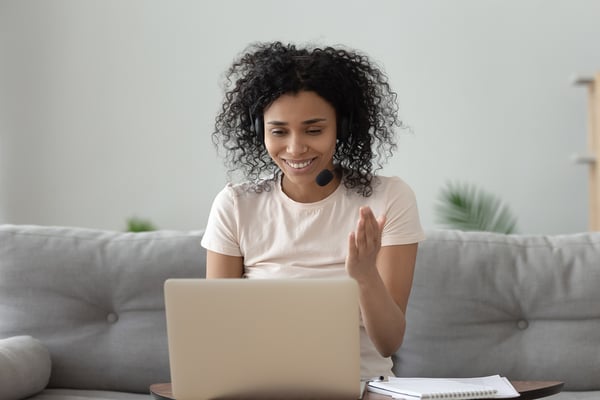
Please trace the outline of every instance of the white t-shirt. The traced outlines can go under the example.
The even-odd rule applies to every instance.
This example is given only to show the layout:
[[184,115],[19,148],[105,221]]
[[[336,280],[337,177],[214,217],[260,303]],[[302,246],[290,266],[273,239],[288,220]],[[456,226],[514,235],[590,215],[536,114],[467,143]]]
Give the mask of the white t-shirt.
[[[283,192],[279,181],[270,183],[271,190],[257,193],[247,189],[249,184],[229,184],[215,197],[202,242],[203,247],[214,252],[244,258],[244,277],[249,278],[331,278],[348,276],[345,267],[348,234],[355,230],[360,206],[370,206],[376,217],[386,214],[386,221],[382,237],[382,246],[416,243],[424,239],[414,194],[408,185],[398,177],[378,177],[373,180],[373,192],[371,196],[365,197],[341,184],[329,197],[314,203],[300,203],[291,199]],[[368,336],[361,321],[361,374],[363,378],[391,375],[392,360],[380,355]]]

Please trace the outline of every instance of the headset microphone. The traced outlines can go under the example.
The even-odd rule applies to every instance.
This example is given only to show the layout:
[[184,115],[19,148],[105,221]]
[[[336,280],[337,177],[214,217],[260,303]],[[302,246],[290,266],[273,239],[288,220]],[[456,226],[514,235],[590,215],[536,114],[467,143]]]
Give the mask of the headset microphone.
[[333,172],[327,169],[324,169],[317,175],[316,180],[315,178],[316,182],[319,186],[325,186],[333,180],[334,176]]

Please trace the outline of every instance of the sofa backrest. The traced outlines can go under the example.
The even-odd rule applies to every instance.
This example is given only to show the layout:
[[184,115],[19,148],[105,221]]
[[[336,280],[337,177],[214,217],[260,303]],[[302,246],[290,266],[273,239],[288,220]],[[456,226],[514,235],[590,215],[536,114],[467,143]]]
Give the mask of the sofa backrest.
[[403,345],[394,358],[394,372],[400,376],[462,377],[501,374],[513,380],[556,380],[565,382],[565,390],[600,390],[600,232],[550,236],[488,234],[440,230],[428,232],[427,238],[419,247],[413,287],[407,311],[407,330]]
[[76,228],[2,225],[0,229],[0,338],[22,335],[30,335],[44,343],[51,353],[52,369],[49,387],[113,390],[148,393],[148,386],[153,383],[170,381],[163,294],[163,283],[168,278],[196,278],[205,276],[205,252],[200,243],[202,232],[177,232],[161,231],[141,233],[124,233]]
[[[400,376],[456,377],[501,374],[515,380],[559,380],[565,382],[565,390],[600,390],[600,232],[555,236],[505,235],[448,231],[429,231],[427,240],[420,244],[413,286],[407,313],[407,331],[403,345],[394,357],[394,372]],[[164,310],[163,285],[166,278],[201,278],[205,276],[205,252],[200,243],[202,232],[170,232],[124,233],[76,228],[2,225],[0,229],[0,338],[30,334],[49,349],[53,361],[49,387],[113,390],[147,393],[149,384],[170,381]]]

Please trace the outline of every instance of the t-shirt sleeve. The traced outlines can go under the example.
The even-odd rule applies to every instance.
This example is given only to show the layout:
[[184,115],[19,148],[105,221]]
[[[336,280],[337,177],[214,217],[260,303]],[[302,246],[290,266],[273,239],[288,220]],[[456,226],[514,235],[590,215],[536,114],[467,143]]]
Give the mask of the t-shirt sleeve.
[[231,256],[243,256],[240,249],[238,231],[238,222],[236,209],[235,192],[228,184],[224,189],[220,191],[214,199],[208,219],[204,235],[201,242],[202,246],[208,250],[218,253]]
[[390,181],[386,191],[387,202],[386,211],[386,222],[382,237],[382,246],[387,246],[416,243],[425,239],[425,235],[421,225],[417,206],[416,197],[413,191],[404,181],[394,176]]

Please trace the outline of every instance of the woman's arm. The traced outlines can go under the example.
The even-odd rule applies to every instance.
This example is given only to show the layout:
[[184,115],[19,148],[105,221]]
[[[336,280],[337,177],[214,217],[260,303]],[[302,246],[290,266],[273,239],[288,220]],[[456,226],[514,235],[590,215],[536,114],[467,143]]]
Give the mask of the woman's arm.
[[243,257],[230,256],[207,250],[206,269],[206,279],[219,278],[242,278],[244,270],[243,263]]
[[346,265],[349,275],[357,281],[359,288],[359,296],[361,312],[367,333],[381,355],[387,357],[393,354],[401,346],[405,330],[405,313],[412,284],[418,244],[401,245],[381,247],[381,236],[385,222],[384,218],[376,219],[372,212],[367,206],[360,209],[360,216],[356,231],[351,233],[349,239],[349,252]]

